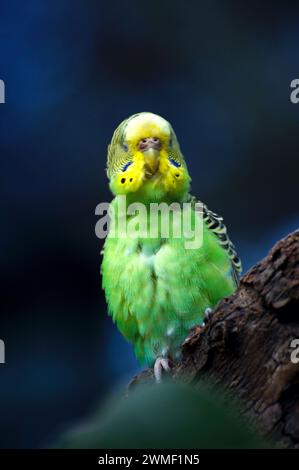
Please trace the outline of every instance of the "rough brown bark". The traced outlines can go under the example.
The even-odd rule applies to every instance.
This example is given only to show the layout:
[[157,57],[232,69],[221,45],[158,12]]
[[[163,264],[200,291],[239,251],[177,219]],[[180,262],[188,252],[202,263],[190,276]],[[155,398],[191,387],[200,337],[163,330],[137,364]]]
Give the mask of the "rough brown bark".
[[[278,445],[299,448],[299,364],[291,362],[291,341],[299,337],[299,230],[277,243],[266,257],[249,271],[241,280],[238,290],[231,296],[222,300],[217,306],[205,327],[195,329],[183,346],[182,361],[173,368],[172,375],[174,379],[181,379],[196,386],[199,379],[211,379],[215,382],[223,385],[230,395],[239,399],[244,413],[257,424],[263,434],[272,438]],[[148,370],[133,379],[130,387],[152,379],[152,371]]]

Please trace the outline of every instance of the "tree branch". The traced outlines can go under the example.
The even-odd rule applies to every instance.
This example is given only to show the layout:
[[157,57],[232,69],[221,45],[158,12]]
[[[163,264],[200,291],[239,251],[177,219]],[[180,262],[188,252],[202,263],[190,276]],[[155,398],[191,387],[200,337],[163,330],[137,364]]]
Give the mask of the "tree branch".
[[[206,326],[194,328],[182,348],[182,361],[172,369],[172,376],[174,380],[180,379],[197,387],[199,379],[211,379],[214,383],[223,385],[229,395],[239,399],[244,414],[257,425],[265,436],[269,436],[277,443],[284,446],[299,448],[299,364],[291,362],[291,341],[299,337],[299,230],[276,244],[265,258],[250,270],[241,280],[238,290],[231,296],[222,300],[217,306]],[[153,380],[152,370],[147,370],[134,378],[130,385],[130,389],[139,384]]]

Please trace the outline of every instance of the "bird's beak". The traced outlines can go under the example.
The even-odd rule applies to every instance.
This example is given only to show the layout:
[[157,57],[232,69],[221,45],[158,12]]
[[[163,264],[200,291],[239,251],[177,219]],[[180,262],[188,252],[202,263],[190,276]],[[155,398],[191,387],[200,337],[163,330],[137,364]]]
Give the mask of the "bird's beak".
[[145,161],[145,165],[146,177],[150,178],[157,172],[159,165],[160,149],[161,151],[162,145],[160,139],[153,137],[148,137],[150,138],[145,138],[140,141],[138,145],[139,150],[143,153]]

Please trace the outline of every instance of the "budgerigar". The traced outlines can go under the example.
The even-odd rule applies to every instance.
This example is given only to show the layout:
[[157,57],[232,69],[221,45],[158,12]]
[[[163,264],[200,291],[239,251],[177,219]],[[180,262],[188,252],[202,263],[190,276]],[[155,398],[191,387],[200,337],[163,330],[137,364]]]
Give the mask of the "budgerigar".
[[[141,363],[153,366],[157,381],[161,380],[162,371],[169,369],[170,359],[175,362],[179,357],[181,344],[188,335],[190,329],[204,321],[205,313],[214,307],[220,299],[233,293],[237,286],[241,267],[241,262],[229,237],[222,218],[211,211],[203,203],[202,245],[194,250],[186,247],[185,236],[175,237],[171,230],[168,237],[159,229],[157,236],[149,237],[147,232],[139,236],[119,235],[117,231],[112,232],[120,222],[111,222],[110,231],[104,243],[102,269],[103,285],[110,314],[125,338],[133,344],[136,356]],[[110,181],[110,187],[115,196],[111,206],[118,214],[120,197],[126,196],[126,207],[134,203],[143,203],[146,210],[144,217],[148,215],[152,203],[177,203],[181,206],[187,202],[191,204],[192,217],[196,216],[195,198],[189,194],[190,176],[175,133],[170,123],[158,115],[146,111],[134,115],[123,121],[115,131],[108,149],[107,173]],[[123,221],[126,225],[134,222],[135,213],[123,215]]]

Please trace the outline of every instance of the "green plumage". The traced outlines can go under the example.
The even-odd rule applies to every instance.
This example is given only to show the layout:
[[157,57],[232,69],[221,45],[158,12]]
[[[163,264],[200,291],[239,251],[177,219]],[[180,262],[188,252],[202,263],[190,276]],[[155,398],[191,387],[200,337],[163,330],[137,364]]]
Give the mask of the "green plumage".
[[[176,238],[171,235],[167,238],[162,237],[159,231],[157,238],[139,237],[113,237],[109,234],[104,245],[102,266],[103,284],[110,313],[124,337],[134,345],[135,353],[141,363],[152,365],[158,356],[171,356],[174,360],[179,357],[180,346],[193,326],[203,322],[205,309],[214,307],[220,299],[231,294],[235,290],[241,266],[233,246],[228,237],[222,219],[204,206],[203,242],[199,249],[186,249],[184,237]],[[191,196],[185,195],[183,200],[196,202]],[[127,216],[126,222],[134,223],[134,216]],[[117,195],[112,204],[117,208],[119,198]],[[153,201],[155,198],[155,189],[153,185]],[[142,203],[142,190],[139,195]],[[194,219],[195,213],[193,208],[192,216]],[[149,212],[148,201],[146,207]]]
[[223,247],[216,233],[209,229],[204,221],[203,244],[198,250],[185,249],[184,238],[154,239],[146,238],[140,239],[118,238],[108,237],[105,243],[102,267],[103,282],[110,313],[124,337],[134,344],[135,353],[140,362],[151,365],[157,356],[162,356],[169,353],[173,356],[177,355],[179,347],[193,326],[202,322],[206,308],[215,306],[220,299],[231,294],[236,288],[235,271],[229,251]]

